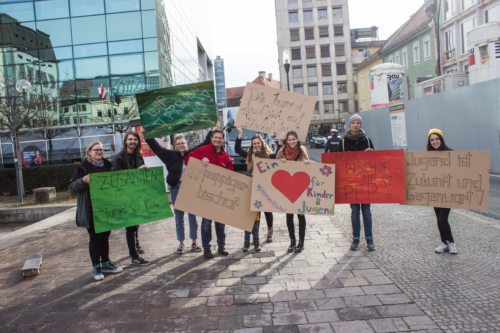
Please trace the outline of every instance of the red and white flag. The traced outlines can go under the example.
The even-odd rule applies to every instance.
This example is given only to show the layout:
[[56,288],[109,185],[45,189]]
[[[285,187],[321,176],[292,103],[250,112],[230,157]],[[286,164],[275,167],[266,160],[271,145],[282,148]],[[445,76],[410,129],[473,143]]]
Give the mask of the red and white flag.
[[102,100],[106,99],[106,92],[107,92],[105,87],[102,83],[98,89],[98,92],[101,99]]

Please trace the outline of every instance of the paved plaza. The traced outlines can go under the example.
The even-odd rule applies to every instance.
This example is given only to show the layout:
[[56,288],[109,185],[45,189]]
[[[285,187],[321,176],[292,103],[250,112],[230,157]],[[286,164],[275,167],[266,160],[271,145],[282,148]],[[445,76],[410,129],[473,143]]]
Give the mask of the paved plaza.
[[[131,266],[127,251],[124,231],[113,231],[110,241],[111,259],[126,269],[122,274],[107,277],[101,282],[93,282],[87,247],[88,238],[86,230],[74,226],[74,209],[24,229],[0,234],[0,332],[162,332],[181,331],[246,332],[500,332],[500,246],[500,222],[474,213],[452,210],[451,224],[459,251],[459,255],[435,254],[433,250],[439,239],[432,208],[391,205],[374,205],[372,209],[377,251],[366,252],[364,243],[361,251],[352,252],[347,249],[350,243],[350,209],[348,205],[338,205],[335,217],[308,217],[305,251],[300,254],[287,254],[288,237],[284,215],[275,214],[275,242],[264,245],[261,253],[242,253],[243,235],[239,230],[227,226],[227,247],[231,255],[207,260],[199,253],[176,254],[175,228],[173,219],[140,226],[140,241],[152,265],[141,267]],[[20,271],[26,256],[40,252],[44,257],[41,275],[23,280]],[[261,237],[266,237],[265,221],[261,225]]]

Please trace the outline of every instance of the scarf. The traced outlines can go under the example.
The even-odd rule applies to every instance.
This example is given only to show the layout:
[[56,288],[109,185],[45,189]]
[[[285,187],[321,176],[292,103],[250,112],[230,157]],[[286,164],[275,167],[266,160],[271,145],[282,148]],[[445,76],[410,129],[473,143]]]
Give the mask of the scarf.
[[344,137],[348,139],[348,140],[355,141],[357,142],[366,137],[366,135],[364,131],[362,130],[359,132],[355,134],[350,131],[352,130],[348,130],[345,135]]
[[284,150],[285,159],[288,160],[295,161],[299,155],[299,145],[298,145],[294,147],[293,148],[287,145],[285,145]]

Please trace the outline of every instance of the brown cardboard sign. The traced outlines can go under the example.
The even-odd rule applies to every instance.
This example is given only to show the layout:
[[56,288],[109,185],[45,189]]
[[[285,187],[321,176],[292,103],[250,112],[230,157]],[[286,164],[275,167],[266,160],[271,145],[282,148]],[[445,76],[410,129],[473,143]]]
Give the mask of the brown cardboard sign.
[[252,231],[256,216],[255,212],[249,210],[252,178],[221,167],[210,164],[205,167],[199,159],[191,158],[183,176],[181,186],[173,208],[248,231]]
[[302,161],[285,161],[254,158],[251,204],[251,211],[267,211],[297,214],[322,215],[333,215],[335,199],[335,166],[330,164],[314,163],[306,163]]
[[489,203],[489,179],[490,155],[488,151],[428,151],[422,152],[410,151],[405,153],[405,161],[406,205],[417,205],[447,208],[457,208],[481,210],[487,210]]
[[277,136],[283,135],[290,130],[294,130],[297,133],[300,140],[305,140],[317,99],[315,96],[309,96],[290,92],[272,88],[252,83],[248,83],[245,89],[236,121],[237,124],[245,128]]

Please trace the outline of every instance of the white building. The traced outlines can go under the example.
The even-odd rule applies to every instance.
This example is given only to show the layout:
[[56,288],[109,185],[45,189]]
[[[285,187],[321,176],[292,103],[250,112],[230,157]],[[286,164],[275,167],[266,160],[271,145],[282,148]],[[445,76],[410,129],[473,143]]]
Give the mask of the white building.
[[469,72],[469,51],[473,46],[468,44],[467,35],[469,32],[478,26],[489,22],[500,21],[500,0],[441,0],[440,30],[441,54],[441,62],[442,74],[454,72]]
[[348,0],[275,0],[281,88],[287,90],[287,77],[284,67],[285,63],[290,62],[289,79],[290,89],[298,93],[318,96],[318,103],[315,110],[309,131],[309,135],[327,135],[331,127],[338,127],[348,113],[355,112],[353,74],[351,55],[351,40],[349,24]]

